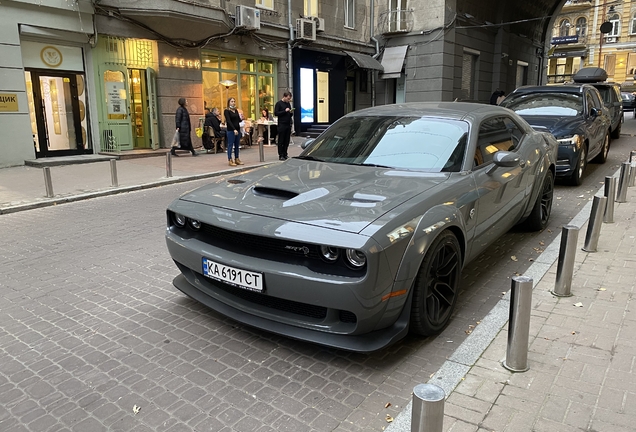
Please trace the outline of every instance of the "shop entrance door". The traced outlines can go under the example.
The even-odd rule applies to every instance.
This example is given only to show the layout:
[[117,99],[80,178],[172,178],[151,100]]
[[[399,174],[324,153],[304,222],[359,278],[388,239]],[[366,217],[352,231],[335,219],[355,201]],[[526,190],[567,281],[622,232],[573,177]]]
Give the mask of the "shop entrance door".
[[134,149],[150,148],[150,143],[148,117],[148,96],[145,70],[139,69],[129,69],[130,102],[133,143]]
[[91,153],[87,140],[87,113],[84,75],[68,72],[30,70],[26,69],[25,76],[36,157],[64,156]]

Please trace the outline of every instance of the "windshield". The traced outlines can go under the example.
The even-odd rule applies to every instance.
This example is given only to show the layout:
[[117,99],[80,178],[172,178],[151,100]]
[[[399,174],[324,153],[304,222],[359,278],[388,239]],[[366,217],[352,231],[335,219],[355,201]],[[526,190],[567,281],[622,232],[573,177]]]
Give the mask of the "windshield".
[[501,106],[511,109],[521,116],[577,116],[582,114],[583,110],[583,103],[581,95],[577,94],[555,93],[550,93],[542,92],[540,93],[535,93],[512,95],[507,99],[502,102]]
[[395,116],[370,116],[368,117],[344,117],[331,126],[312,143],[299,157],[333,163],[378,166],[392,168],[420,170],[434,172],[459,172],[464,158],[469,128],[468,123],[464,121],[439,118],[430,118]]

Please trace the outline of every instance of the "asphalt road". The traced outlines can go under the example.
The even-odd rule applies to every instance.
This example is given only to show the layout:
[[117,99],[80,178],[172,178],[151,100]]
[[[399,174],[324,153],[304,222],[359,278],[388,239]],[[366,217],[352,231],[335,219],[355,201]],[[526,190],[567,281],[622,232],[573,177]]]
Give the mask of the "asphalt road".
[[463,274],[462,291],[455,318],[441,336],[422,340],[413,336],[381,351],[366,355],[323,348],[244,327],[211,311],[182,295],[170,283],[178,272],[167,253],[164,242],[165,208],[174,197],[206,181],[193,182],[0,216],[2,279],[0,283],[2,310],[0,317],[0,430],[57,431],[283,431],[381,431],[390,416],[396,416],[409,401],[412,388],[430,377],[509,288],[511,275],[521,274],[603,184],[604,176],[613,174],[636,146],[636,137],[624,136],[612,143],[609,159],[605,165],[589,164],[582,187],[557,185],[551,224],[541,234],[512,230],[466,268]]

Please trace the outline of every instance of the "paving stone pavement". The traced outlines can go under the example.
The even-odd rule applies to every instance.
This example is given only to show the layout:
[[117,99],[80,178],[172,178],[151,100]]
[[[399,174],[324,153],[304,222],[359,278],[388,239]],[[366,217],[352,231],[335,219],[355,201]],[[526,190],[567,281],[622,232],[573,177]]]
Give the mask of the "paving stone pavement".
[[[515,432],[634,431],[636,422],[636,307],[634,296],[636,289],[636,187],[628,188],[628,203],[616,203],[614,223],[602,225],[597,252],[582,252],[588,224],[580,228],[570,297],[556,297],[551,292],[555,287],[557,263],[539,280],[535,280],[532,301],[528,355],[528,371],[521,373],[510,372],[501,365],[506,356],[508,336],[507,324],[501,328],[487,348],[471,366],[460,372],[457,386],[447,390],[443,431],[457,432]],[[410,407],[401,413],[387,431],[410,431]],[[437,375],[426,382],[436,384]]]

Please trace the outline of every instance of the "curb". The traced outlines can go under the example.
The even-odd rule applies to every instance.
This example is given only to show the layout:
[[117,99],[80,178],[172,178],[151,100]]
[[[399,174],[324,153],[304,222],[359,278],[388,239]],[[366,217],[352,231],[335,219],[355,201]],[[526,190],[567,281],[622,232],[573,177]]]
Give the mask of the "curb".
[[[463,378],[475,364],[509,320],[510,300],[510,289],[491,310],[482,321],[427,382],[441,387],[445,393],[447,399]],[[561,232],[544,250],[544,251],[522,275],[533,278],[533,290],[558,259],[561,237]],[[386,428],[384,432],[411,432],[412,398],[405,407]],[[580,228],[588,221],[593,201],[591,199],[569,223]],[[604,185],[596,193],[604,194]],[[620,169],[613,174],[614,178],[620,173]]]
[[165,178],[157,181],[137,185],[121,187],[91,192],[63,197],[56,197],[39,201],[9,206],[0,208],[0,215],[52,206],[95,198],[142,190],[173,184],[204,179],[230,174],[232,174],[267,165],[272,162],[260,163],[246,167],[232,169],[201,174],[197,174],[186,176]]

